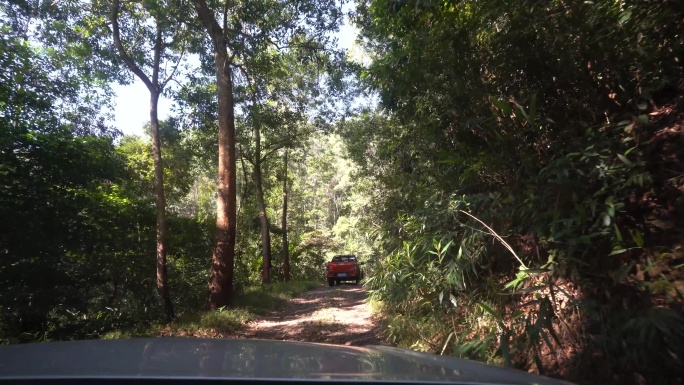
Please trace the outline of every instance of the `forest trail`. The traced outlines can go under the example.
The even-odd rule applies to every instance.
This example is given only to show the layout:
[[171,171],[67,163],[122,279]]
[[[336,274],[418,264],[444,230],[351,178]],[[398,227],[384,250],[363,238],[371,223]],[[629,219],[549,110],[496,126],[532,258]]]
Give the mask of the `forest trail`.
[[374,319],[369,304],[365,303],[366,293],[362,286],[343,284],[338,286],[330,287],[322,285],[288,301],[284,307],[273,311],[268,315],[250,323],[248,327],[240,333],[240,337],[276,340],[300,341],[339,344],[358,346],[385,344],[378,326]]

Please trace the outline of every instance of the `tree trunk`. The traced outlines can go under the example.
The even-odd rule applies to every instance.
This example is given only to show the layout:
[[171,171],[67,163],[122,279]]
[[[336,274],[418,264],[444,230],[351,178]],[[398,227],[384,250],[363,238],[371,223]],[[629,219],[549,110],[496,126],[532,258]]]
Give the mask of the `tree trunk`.
[[165,198],[163,176],[163,165],[162,161],[158,114],[158,105],[159,93],[155,91],[150,91],[150,119],[152,139],[152,149],[154,165],[154,184],[156,195],[157,225],[157,246],[156,250],[157,268],[157,288],[163,303],[167,319],[172,320],[175,316],[174,310],[170,295],[170,291],[168,282],[167,259],[166,254],[167,244],[165,202]]
[[232,304],[236,223],[236,161],[235,140],[234,107],[231,73],[226,57],[218,53],[215,55],[217,75],[218,107],[219,122],[218,133],[219,145],[218,164],[218,186],[216,232],[216,243],[210,273],[209,296],[209,309],[215,309]]
[[260,129],[257,123],[254,127],[255,135],[254,177],[256,188],[256,197],[259,214],[261,232],[262,244],[263,267],[262,272],[262,284],[270,283],[270,274],[272,262],[271,244],[268,219],[266,212],[266,208],[263,190],[263,182],[261,166],[261,156]]
[[283,244],[282,246],[283,250],[283,267],[284,281],[289,283],[290,278],[289,246],[287,224],[287,216],[288,194],[287,186],[288,174],[288,148],[286,148],[284,155],[284,164],[283,187],[283,195],[282,218]]
[[152,151],[154,167],[154,186],[156,198],[156,209],[157,213],[156,226],[157,245],[156,250],[156,275],[157,289],[161,298],[167,319],[172,320],[175,314],[169,290],[166,252],[167,246],[165,200],[163,176],[163,167],[159,129],[158,110],[158,100],[163,88],[159,82],[159,73],[161,56],[164,49],[162,37],[162,31],[160,23],[156,20],[156,31],[153,51],[152,78],[150,79],[132,59],[126,51],[120,37],[119,20],[120,0],[113,0],[111,10],[110,17],[112,24],[112,33],[114,45],[120,57],[125,64],[146,86],[150,94],[150,119],[152,142]]
[[219,142],[217,216],[216,225],[216,243],[212,259],[210,274],[208,306],[211,310],[232,305],[235,253],[236,217],[236,162],[233,88],[231,68],[224,31],[218,23],[204,0],[194,0],[195,8],[202,23],[212,42],[214,49],[217,83],[218,107],[218,136]]

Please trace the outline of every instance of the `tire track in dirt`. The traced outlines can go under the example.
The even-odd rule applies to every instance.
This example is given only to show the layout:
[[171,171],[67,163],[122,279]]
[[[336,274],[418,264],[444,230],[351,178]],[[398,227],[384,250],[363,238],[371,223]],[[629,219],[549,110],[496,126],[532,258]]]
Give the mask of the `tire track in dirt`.
[[241,333],[240,337],[247,338],[315,342],[351,345],[357,346],[386,344],[381,335],[380,329],[374,319],[369,305],[365,302],[366,292],[361,286],[346,284],[330,287],[322,285],[315,289],[303,293],[298,297],[289,300],[283,308],[273,311],[268,315],[249,324],[247,329]]

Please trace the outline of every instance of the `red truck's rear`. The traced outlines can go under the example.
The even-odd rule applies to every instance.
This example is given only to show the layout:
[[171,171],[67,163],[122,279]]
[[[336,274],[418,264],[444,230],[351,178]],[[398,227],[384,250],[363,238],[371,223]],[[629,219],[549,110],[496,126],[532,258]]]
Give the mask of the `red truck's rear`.
[[326,269],[329,286],[333,286],[336,282],[338,285],[343,281],[354,281],[357,285],[363,277],[363,273],[355,255],[338,255],[333,257],[332,261],[328,263]]

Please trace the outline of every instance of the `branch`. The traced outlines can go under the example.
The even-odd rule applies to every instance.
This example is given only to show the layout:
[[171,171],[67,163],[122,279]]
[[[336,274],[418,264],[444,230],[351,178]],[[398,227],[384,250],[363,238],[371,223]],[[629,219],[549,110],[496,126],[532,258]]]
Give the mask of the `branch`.
[[215,49],[217,51],[222,55],[227,56],[226,53],[225,38],[223,30],[214,17],[204,0],[194,0],[195,8],[202,23],[209,34]]
[[247,160],[253,167],[254,165],[254,163],[249,154],[243,149],[241,145],[237,145],[237,156],[244,160]]
[[261,157],[261,161],[264,162],[274,153],[279,150],[283,148],[288,146],[289,143],[294,139],[300,136],[310,135],[311,134],[317,131],[315,130],[309,130],[311,131],[306,131],[292,136],[275,144],[275,147],[274,147],[263,156]]
[[[235,67],[239,69],[245,76],[247,80],[247,82],[250,87],[254,87],[254,85],[248,72],[244,66],[242,64],[231,62],[230,64]],[[255,91],[253,88],[252,97],[254,103],[255,103],[254,98]]]
[[524,269],[528,269],[524,263],[517,255],[511,246],[506,242],[492,229],[488,226],[482,221],[471,214],[463,210],[458,210],[467,215],[475,220],[484,226],[490,233],[493,236],[503,244],[512,254],[519,262]]
[[224,1],[223,16],[223,26],[224,34],[226,30],[228,25],[227,19],[228,9],[228,0]]
[[[295,135],[284,140],[280,142],[273,148],[264,155],[259,157],[259,162],[264,162],[274,153],[282,148],[287,146],[292,140],[301,135],[308,135],[316,131],[312,130]],[[236,63],[230,63],[235,67],[241,70],[245,76],[249,85],[254,86],[254,85],[248,72],[243,65]],[[258,103],[256,96],[256,91],[252,86],[251,98],[254,107],[256,107]],[[253,166],[254,162],[249,158],[246,158]]]
[[184,42],[180,56],[173,69],[171,73],[161,84],[160,89],[164,89],[170,80],[174,77],[177,70],[181,62],[186,51],[185,52],[186,47]]
[[153,49],[154,51],[153,66],[153,70],[152,81],[155,87],[158,87],[159,74],[160,64],[160,59],[163,48],[162,33],[162,29],[158,20],[155,17],[156,29],[155,44]]
[[113,0],[110,16],[112,24],[112,34],[114,43],[119,55],[126,65],[146,86],[151,93],[157,91],[152,83],[145,73],[137,66],[133,60],[127,53],[120,39],[120,31],[118,18],[120,7],[120,0]]
[[261,157],[261,161],[264,162],[268,159],[267,158],[282,148],[286,147],[286,145],[289,141],[285,140],[287,141],[281,141],[278,146],[275,147],[271,150],[265,154]]

